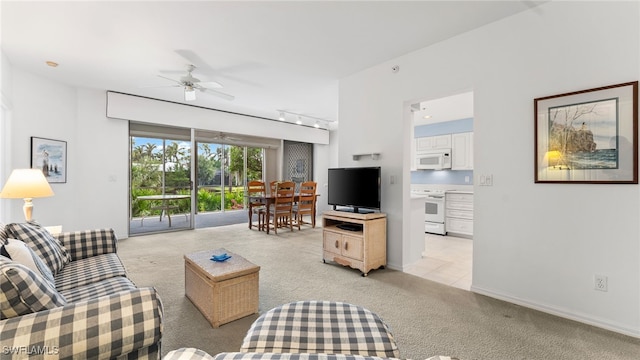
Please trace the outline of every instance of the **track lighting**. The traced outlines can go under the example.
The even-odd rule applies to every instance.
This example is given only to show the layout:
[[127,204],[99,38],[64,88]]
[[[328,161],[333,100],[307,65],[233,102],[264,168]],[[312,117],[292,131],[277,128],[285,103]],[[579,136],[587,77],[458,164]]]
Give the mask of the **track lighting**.
[[333,121],[324,119],[306,115],[287,111],[283,110],[276,110],[278,113],[278,120],[285,121],[285,114],[296,116],[296,124],[301,125],[305,125],[305,119],[307,120],[307,124],[309,124],[311,119],[316,121],[313,125],[314,128],[320,128],[322,123],[326,125]]

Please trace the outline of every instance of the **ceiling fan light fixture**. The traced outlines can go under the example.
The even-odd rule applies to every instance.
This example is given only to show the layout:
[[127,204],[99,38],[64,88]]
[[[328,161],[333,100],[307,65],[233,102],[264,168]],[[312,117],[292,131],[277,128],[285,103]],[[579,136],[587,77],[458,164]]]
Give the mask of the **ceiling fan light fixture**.
[[195,101],[196,99],[196,94],[195,89],[191,86],[186,86],[185,89],[184,93],[185,101]]

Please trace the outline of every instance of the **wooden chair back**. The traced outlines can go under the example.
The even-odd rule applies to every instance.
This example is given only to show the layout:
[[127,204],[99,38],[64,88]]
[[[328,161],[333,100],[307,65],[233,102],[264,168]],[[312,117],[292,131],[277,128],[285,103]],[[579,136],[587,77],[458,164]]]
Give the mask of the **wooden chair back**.
[[[258,230],[263,230],[265,220],[264,217],[264,212],[265,206],[261,200],[248,200],[250,211],[248,215],[249,217],[249,228],[252,229],[252,216],[255,212],[258,216]],[[250,197],[253,196],[266,196],[265,182],[257,180],[252,180],[247,183],[246,195]]]
[[287,226],[292,230],[293,230],[292,212],[295,193],[295,183],[290,181],[285,181],[275,183],[275,197],[274,202],[269,211],[270,222],[273,218],[273,222],[268,226],[273,225],[274,231],[277,235],[277,228]]
[[293,204],[294,200],[295,183],[290,181],[285,181],[283,182],[279,182],[276,184],[275,203],[275,207],[276,213],[283,211],[286,212],[290,212]]
[[266,194],[266,190],[265,183],[261,181],[255,180],[251,181],[249,181],[247,185],[247,195],[250,196],[263,196]]
[[299,198],[297,203],[295,207],[296,222],[299,229],[302,222],[302,218],[305,214],[311,216],[311,223],[315,228],[315,221],[314,221],[316,202],[316,197],[317,183],[313,181],[307,181],[300,184],[300,189]]
[[276,194],[276,186],[279,181],[275,180],[276,181],[272,181],[269,183],[270,187],[270,194]]

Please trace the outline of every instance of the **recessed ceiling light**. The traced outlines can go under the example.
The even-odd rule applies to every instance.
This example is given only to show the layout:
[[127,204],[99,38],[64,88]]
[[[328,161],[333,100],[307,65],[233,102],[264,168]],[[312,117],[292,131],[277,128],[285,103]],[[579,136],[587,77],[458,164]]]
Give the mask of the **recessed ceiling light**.
[[53,61],[46,61],[46,64],[51,67],[57,67],[59,64]]
[[429,119],[433,116],[429,115],[426,115],[422,118],[427,119]]
[[302,120],[300,116],[298,116],[297,119],[296,124],[298,124],[298,125],[302,124]]

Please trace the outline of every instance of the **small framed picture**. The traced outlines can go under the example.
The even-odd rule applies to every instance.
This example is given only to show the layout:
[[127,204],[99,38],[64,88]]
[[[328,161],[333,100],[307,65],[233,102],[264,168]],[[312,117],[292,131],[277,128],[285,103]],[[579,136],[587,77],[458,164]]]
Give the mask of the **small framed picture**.
[[638,184],[638,81],[584,90],[534,99],[534,112],[535,118],[534,131],[535,154],[534,163],[535,183],[601,183]]
[[31,137],[31,168],[37,168],[42,170],[49,183],[66,183],[67,179],[67,143],[64,141],[35,137]]

